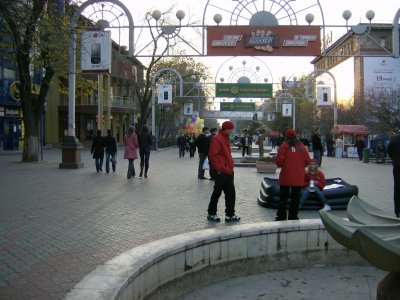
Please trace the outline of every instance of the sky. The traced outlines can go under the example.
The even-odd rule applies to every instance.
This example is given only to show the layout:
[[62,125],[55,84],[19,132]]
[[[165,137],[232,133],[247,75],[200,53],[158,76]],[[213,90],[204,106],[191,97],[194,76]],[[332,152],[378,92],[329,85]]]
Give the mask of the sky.
[[[378,1],[366,0],[319,0],[323,12],[326,28],[326,34],[332,31],[333,41],[341,36],[346,32],[345,21],[342,16],[343,10],[351,10],[352,16],[348,21],[349,26],[358,24],[359,22],[367,23],[368,21],[365,15],[368,10],[372,10],[376,13],[372,23],[392,23],[396,13],[400,8],[400,2],[393,0],[382,0]],[[178,10],[185,10],[186,18],[193,20],[202,20],[204,11],[206,4],[209,12],[209,20],[206,20],[206,25],[215,25],[210,17],[215,13],[219,13],[220,7],[228,6],[237,1],[229,0],[173,0],[169,1],[161,0],[146,0],[145,2],[137,0],[121,0],[129,9],[136,24],[138,20],[142,20],[146,12],[156,9],[163,11],[175,4],[174,13]],[[310,63],[313,57],[273,57],[264,62],[273,75],[273,82],[279,82],[283,76],[288,78],[292,76],[299,76],[312,72],[313,67]],[[206,65],[209,66],[212,74],[216,79],[220,78],[220,72],[222,64],[233,57],[228,56],[226,57],[219,57],[203,58],[199,59]],[[295,0],[291,5],[301,9],[317,3],[317,0]],[[322,25],[320,11],[318,10],[315,14],[315,20],[311,25]],[[303,17],[299,11],[296,15],[299,21],[299,25],[306,25]],[[221,25],[229,25],[229,20],[224,15],[224,19]],[[212,10],[214,4],[219,5],[218,9]],[[233,68],[238,68],[242,66],[238,65]],[[258,57],[262,60],[265,58]],[[252,58],[245,58],[248,60]]]

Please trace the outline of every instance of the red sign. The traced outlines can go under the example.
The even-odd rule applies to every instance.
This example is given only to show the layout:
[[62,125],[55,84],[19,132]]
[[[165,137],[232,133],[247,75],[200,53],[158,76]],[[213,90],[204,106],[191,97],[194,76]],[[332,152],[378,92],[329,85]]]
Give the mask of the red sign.
[[320,27],[314,26],[263,26],[259,27],[241,26],[207,26],[207,55],[210,56],[317,56],[321,54]]

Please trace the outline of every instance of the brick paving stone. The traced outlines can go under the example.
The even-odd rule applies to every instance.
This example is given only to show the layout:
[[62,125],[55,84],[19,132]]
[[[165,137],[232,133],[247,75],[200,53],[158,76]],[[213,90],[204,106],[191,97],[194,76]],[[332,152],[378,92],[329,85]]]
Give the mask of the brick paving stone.
[[[210,228],[222,228],[233,225],[222,223],[212,225],[206,220],[207,208],[213,185],[212,181],[197,179],[198,157],[179,159],[177,149],[151,152],[149,178],[134,178],[127,181],[126,174],[127,162],[120,158],[117,165],[117,173],[96,173],[93,160],[87,148],[82,151],[82,157],[85,167],[77,170],[59,169],[58,165],[61,161],[61,149],[52,148],[44,151],[44,163],[20,163],[21,155],[0,155],[0,176],[1,180],[0,202],[0,300],[18,299],[62,299],[80,280],[97,266],[117,255],[141,244],[185,232]],[[393,190],[392,169],[391,165],[365,164],[355,159],[340,159],[323,157],[322,168],[327,177],[339,177],[359,187],[361,198],[391,214],[393,213]],[[277,210],[260,207],[255,199],[259,195],[261,181],[266,174],[257,173],[255,168],[235,168],[235,180],[237,196],[236,213],[242,217],[240,224],[273,221]],[[300,218],[319,218],[317,211],[300,211]],[[218,205],[218,213],[223,216],[224,200],[222,195]],[[345,217],[345,211],[332,211],[336,216]],[[136,169],[138,169],[138,161],[134,161]],[[267,176],[277,177],[278,173]],[[121,147],[118,153],[124,153]]]

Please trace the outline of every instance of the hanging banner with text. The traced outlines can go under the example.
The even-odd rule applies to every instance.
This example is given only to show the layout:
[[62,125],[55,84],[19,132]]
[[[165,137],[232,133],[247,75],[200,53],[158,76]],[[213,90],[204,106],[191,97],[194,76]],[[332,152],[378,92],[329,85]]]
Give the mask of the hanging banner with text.
[[210,56],[319,56],[321,52],[320,26],[207,26],[207,55]]
[[255,111],[255,103],[251,103],[235,102],[221,102],[220,105],[220,111]]
[[272,98],[272,84],[248,84],[226,83],[216,83],[216,97],[244,98]]

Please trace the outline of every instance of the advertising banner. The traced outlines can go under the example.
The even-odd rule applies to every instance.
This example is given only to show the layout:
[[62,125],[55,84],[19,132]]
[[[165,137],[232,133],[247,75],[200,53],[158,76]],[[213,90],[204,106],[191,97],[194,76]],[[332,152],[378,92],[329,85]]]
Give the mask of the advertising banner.
[[193,115],[193,103],[184,103],[184,115]]
[[207,55],[210,56],[317,56],[321,54],[320,26],[317,26],[221,26],[207,26]]
[[158,87],[158,104],[172,104],[172,85],[170,84],[159,84]]
[[82,33],[81,39],[81,69],[82,73],[111,73],[111,33],[108,31],[89,31]]
[[245,98],[272,98],[272,84],[249,84],[227,83],[216,83],[216,97]]
[[331,98],[331,87],[329,86],[321,86],[321,85],[317,87],[317,105],[320,106],[331,106],[332,103]]
[[247,102],[248,103],[236,102],[221,102],[220,105],[220,111],[255,111],[255,103],[251,103]]
[[292,117],[292,104],[290,103],[283,103],[282,106],[282,116],[285,117]]

